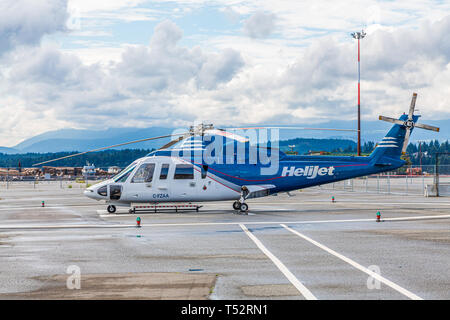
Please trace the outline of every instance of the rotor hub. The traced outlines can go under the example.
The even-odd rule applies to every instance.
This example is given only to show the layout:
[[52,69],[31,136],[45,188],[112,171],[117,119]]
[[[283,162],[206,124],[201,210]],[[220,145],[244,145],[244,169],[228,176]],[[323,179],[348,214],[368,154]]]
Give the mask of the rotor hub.
[[408,120],[404,122],[404,126],[410,129],[414,127],[414,121],[412,120]]
[[206,124],[202,123],[195,126],[191,126],[189,130],[189,133],[194,136],[197,135],[203,135],[206,130],[210,130],[214,128],[213,124]]

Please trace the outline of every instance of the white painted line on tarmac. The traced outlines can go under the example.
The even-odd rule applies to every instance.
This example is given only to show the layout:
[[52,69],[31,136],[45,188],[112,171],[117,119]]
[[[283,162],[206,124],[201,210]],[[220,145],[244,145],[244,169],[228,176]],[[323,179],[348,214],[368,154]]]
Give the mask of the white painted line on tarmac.
[[[145,227],[172,226],[198,226],[221,225],[235,225],[243,223],[248,224],[262,224],[260,225],[269,224],[280,224],[284,223],[293,224],[306,224],[329,223],[334,223],[357,222],[375,222],[376,219],[365,218],[363,219],[351,219],[329,220],[317,220],[289,221],[244,221],[234,222],[202,222],[170,223],[160,223],[146,224]],[[413,216],[393,218],[383,218],[382,221],[399,221],[420,220],[443,219],[450,218],[450,215],[435,215],[431,216]],[[133,217],[138,214],[127,214],[125,215],[121,215],[119,216]],[[111,217],[118,216],[120,215],[103,215],[100,217]]]
[[376,205],[433,205],[446,205],[444,206],[450,205],[450,202],[436,202],[432,201],[428,202],[374,202],[367,202],[363,200],[336,200],[334,203],[329,200],[321,200],[313,201],[309,201],[299,202],[272,202],[268,203],[264,202],[249,202],[251,205],[256,204],[261,205],[263,204],[272,205],[276,204],[289,205],[293,204],[298,205],[303,205],[308,204],[312,205],[315,204],[319,205],[328,204],[332,205],[341,204],[350,204],[355,203],[353,204]]
[[275,256],[260,242],[258,238],[251,233],[244,224],[239,224],[242,229],[247,235],[257,246],[276,266],[297,289],[307,300],[317,300],[317,298],[297,279],[294,274],[292,274],[286,266]]
[[90,229],[97,228],[125,228],[136,227],[136,225],[134,224],[114,224],[109,225],[103,224],[95,225],[93,224],[89,225],[87,224],[77,225],[32,225],[22,224],[24,225],[0,225],[0,230],[11,229],[11,230],[16,229],[20,229],[18,230],[25,229],[75,229],[92,228]]
[[[258,225],[289,224],[310,224],[333,223],[360,222],[375,222],[375,218],[373,219],[353,219],[331,220],[294,221],[261,221],[217,222],[203,222],[181,223],[159,223],[147,224],[141,223],[141,228],[152,227],[167,227],[200,226],[219,226],[247,224]],[[51,229],[86,228],[125,228],[134,227],[134,224],[93,224],[89,225],[85,224],[81,225],[31,225],[25,223],[21,225],[8,224],[4,225],[0,225],[0,229]],[[450,215],[438,215],[434,216],[416,216],[393,218],[384,218],[383,221],[404,221],[423,220],[446,219],[450,218]],[[127,217],[132,217],[137,216],[128,214]]]
[[13,207],[0,207],[0,211],[8,211],[27,210],[34,209],[38,210],[51,209],[57,209],[76,208],[91,208],[94,206],[92,205],[73,205],[53,206],[48,206],[42,207],[39,205],[35,205],[37,206],[33,206]]
[[281,224],[282,227],[302,238],[333,255],[346,262],[354,267],[359,270],[365,273],[397,291],[404,295],[413,300],[423,300],[422,298],[402,287],[385,278],[379,274],[372,271],[359,264],[351,259],[344,256],[312,239],[285,225],[286,224]]

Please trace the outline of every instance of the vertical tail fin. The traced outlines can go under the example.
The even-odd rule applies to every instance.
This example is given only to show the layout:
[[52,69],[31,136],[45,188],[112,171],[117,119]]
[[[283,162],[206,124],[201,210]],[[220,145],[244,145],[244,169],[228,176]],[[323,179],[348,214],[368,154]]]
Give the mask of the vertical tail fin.
[[401,155],[406,152],[406,150],[410,136],[414,127],[422,128],[428,130],[439,132],[439,128],[433,126],[421,124],[415,124],[420,116],[414,115],[415,103],[416,103],[417,93],[413,93],[408,115],[404,114],[397,120],[393,118],[381,116],[378,118],[381,120],[393,123],[395,124],[388,133],[378,145],[371,155],[371,157],[376,165],[381,157],[385,157],[396,160],[399,160]]
[[[398,124],[394,124],[390,130],[384,138],[377,145],[375,149],[370,156],[372,158],[377,161],[383,156],[395,159],[400,159],[402,152],[403,145],[405,141],[406,133],[407,131],[405,126]],[[408,115],[404,114],[398,119],[405,122],[408,118]],[[414,123],[418,120],[419,116],[414,116]],[[413,129],[411,127],[411,132]]]

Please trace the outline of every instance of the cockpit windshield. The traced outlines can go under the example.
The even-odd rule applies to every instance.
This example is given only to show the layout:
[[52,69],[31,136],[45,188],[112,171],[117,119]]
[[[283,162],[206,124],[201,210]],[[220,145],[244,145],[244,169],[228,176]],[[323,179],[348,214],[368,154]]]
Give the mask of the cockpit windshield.
[[112,178],[115,182],[124,182],[129,175],[131,171],[135,168],[138,162],[139,161],[135,161],[132,163],[116,175]]

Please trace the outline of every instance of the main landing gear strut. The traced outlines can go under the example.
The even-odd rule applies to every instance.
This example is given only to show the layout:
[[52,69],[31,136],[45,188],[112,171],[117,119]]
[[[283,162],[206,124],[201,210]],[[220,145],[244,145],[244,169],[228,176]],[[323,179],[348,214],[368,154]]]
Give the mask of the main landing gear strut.
[[233,209],[242,212],[248,212],[248,205],[244,202],[247,197],[248,197],[249,193],[248,189],[244,186],[243,186],[241,190],[241,195],[240,199],[234,202],[233,205]]

